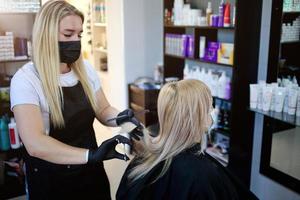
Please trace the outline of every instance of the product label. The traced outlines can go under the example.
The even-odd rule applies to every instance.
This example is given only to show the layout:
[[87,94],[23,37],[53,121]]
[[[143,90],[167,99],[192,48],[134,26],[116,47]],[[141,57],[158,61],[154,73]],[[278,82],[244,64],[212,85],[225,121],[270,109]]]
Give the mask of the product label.
[[10,141],[12,145],[16,144],[15,132],[14,129],[9,129],[10,137]]

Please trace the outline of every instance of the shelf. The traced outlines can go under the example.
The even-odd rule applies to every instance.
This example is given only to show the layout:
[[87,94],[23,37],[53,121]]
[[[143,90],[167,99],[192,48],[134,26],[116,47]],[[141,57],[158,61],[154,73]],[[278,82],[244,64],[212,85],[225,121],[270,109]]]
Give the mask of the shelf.
[[281,42],[281,44],[295,44],[300,43],[300,40],[296,40],[298,41],[289,41]]
[[295,126],[300,126],[300,117],[296,117],[295,115],[289,115],[286,113],[280,113],[272,111],[266,112],[262,110],[256,109],[254,109],[250,108],[249,110],[254,112],[260,114],[282,121]]
[[300,15],[300,11],[284,11],[283,13],[284,15],[293,14],[293,15],[298,14]]
[[2,15],[24,15],[22,14],[34,15],[38,13],[36,12],[0,12],[0,15],[4,14]]
[[0,108],[2,108],[9,107],[10,109],[10,102],[0,100],[1,103]]
[[220,99],[218,100],[224,101],[231,102],[231,99],[225,99],[214,96],[213,95],[213,99]]
[[228,154],[222,154],[219,149],[213,147],[209,147],[205,149],[205,152],[211,156],[212,157],[219,161],[223,166],[227,166],[228,164],[228,159],[229,161]]
[[0,60],[0,63],[4,63],[15,62],[24,62],[31,61],[31,59],[29,58],[23,59],[25,58],[21,59],[16,59],[4,60]]
[[0,154],[4,154],[11,153],[9,154],[21,153],[22,149],[22,147],[21,147],[17,149],[13,149],[9,148],[11,149],[5,151],[1,150],[0,149]]
[[94,23],[94,26],[99,27],[106,27],[108,25],[105,23]]
[[211,132],[214,133],[218,133],[226,136],[230,136],[230,132],[225,130],[219,129],[212,129]]
[[185,59],[197,62],[206,63],[211,64],[218,65],[226,67],[231,67],[232,69],[233,65],[218,63],[211,62],[207,61],[194,58],[191,58],[179,56],[175,55],[165,54],[165,56],[177,58],[181,59]]
[[235,27],[221,27],[205,26],[200,26],[184,25],[163,25],[167,28],[188,28],[203,29],[221,30],[235,30]]

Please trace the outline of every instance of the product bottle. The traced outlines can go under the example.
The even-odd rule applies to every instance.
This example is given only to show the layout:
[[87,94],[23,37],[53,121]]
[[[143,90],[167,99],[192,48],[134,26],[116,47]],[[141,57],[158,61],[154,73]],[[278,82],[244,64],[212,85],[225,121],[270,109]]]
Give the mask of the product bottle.
[[8,126],[5,118],[3,116],[0,121],[0,150],[6,151],[10,149],[10,144],[8,130]]
[[16,149],[20,148],[21,145],[19,135],[18,133],[16,124],[14,118],[11,118],[9,125],[8,123],[9,130],[9,134],[11,147],[12,149]]
[[224,9],[225,7],[224,0],[221,0],[221,2],[219,6],[219,16],[218,23],[218,27],[223,27],[224,25]]
[[218,95],[218,77],[217,75],[213,75],[212,77],[211,86],[211,94],[213,97],[217,97]]
[[169,14],[168,9],[165,9],[164,16],[164,23],[165,25],[169,24]]
[[190,58],[194,58],[194,37],[190,35],[187,37],[189,38],[188,41],[188,47],[187,56]]
[[185,64],[184,71],[184,79],[189,79],[190,73],[189,67],[188,64]]
[[199,58],[202,59],[205,57],[205,51],[206,41],[206,37],[202,36],[200,36],[199,45]]
[[213,70],[209,69],[207,75],[206,74],[206,79],[205,83],[209,88],[211,92],[212,90],[212,80],[213,78],[212,71]]
[[212,115],[213,124],[212,125],[212,129],[217,129],[218,127],[218,120],[220,109],[218,104],[216,104],[214,109],[211,115]]
[[32,44],[30,40],[28,40],[27,43],[27,55],[29,58],[32,57]]
[[293,76],[292,83],[296,85],[298,85],[298,82],[296,76]]
[[225,98],[226,94],[225,96],[226,87],[227,79],[225,71],[223,71],[221,76],[218,81],[219,82],[218,85],[218,97],[221,98]]
[[225,7],[224,18],[224,27],[230,27],[231,23],[230,12],[230,3],[227,3]]
[[297,94],[298,92],[297,102],[296,115],[296,117],[300,117],[300,87],[298,87],[298,91]]
[[232,23],[233,28],[235,25],[236,12],[236,8],[234,5],[233,10]]
[[95,18],[95,23],[101,22],[100,21],[100,6],[98,2],[96,2],[94,6]]
[[224,124],[223,128],[225,131],[229,131],[230,129],[230,108],[231,110],[229,103],[227,102],[222,103],[224,104],[223,116],[223,120]]
[[260,80],[258,84],[259,85],[258,90],[259,90],[258,93],[258,99],[257,108],[260,110],[262,110],[263,106],[263,88],[266,87],[266,83],[267,82]]
[[224,103],[220,100],[216,100],[216,106],[217,104],[219,108],[218,123],[218,129],[222,129],[224,128],[223,115],[224,110],[223,109],[223,105]]
[[206,10],[207,24],[209,26],[211,26],[211,22],[212,8],[211,2],[208,2],[208,5]]
[[102,3],[102,22],[105,23],[106,23],[106,7],[104,3]]
[[205,73],[205,68],[201,68],[200,73],[201,74],[199,80],[203,82],[205,82],[204,79],[205,81],[206,71]]
[[284,104],[283,111],[284,113],[288,113],[288,109],[289,95],[289,91],[291,87],[289,84],[286,91],[287,91],[285,94]]
[[225,93],[224,99],[225,99],[229,100],[231,97],[231,81],[229,77],[227,77],[226,86],[225,84],[225,89],[224,93]]
[[198,80],[201,80],[201,74],[200,67],[199,66],[195,66],[195,73],[194,78]]

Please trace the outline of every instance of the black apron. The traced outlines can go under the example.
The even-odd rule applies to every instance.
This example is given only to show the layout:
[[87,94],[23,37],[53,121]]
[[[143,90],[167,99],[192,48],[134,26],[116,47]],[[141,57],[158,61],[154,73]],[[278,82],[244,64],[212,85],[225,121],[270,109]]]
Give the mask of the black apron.
[[[82,199],[100,199],[102,200],[111,199],[110,192],[109,182],[102,162],[94,165],[63,165],[55,164],[36,158],[32,157],[25,151],[26,176],[27,180],[29,199],[32,200],[39,199],[37,200]],[[65,122],[65,127],[60,129],[50,126],[50,136],[66,144],[76,147],[91,149],[96,149],[97,145],[93,125],[95,114],[85,94],[80,81],[74,87],[62,87],[64,97],[63,114]]]

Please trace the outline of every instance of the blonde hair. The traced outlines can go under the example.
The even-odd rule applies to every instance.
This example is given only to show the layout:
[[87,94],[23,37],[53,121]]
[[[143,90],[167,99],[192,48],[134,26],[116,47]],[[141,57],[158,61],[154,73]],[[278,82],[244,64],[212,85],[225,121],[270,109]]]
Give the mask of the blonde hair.
[[[84,22],[84,17],[82,13],[73,6],[64,1],[58,0],[50,1],[43,5],[36,17],[33,29],[33,61],[40,78],[44,94],[48,103],[51,121],[55,127],[64,127],[64,120],[62,112],[63,104],[63,97],[62,88],[59,83],[60,68],[59,45],[58,47],[59,24],[62,19],[67,16],[74,15],[79,16]],[[86,70],[81,55],[78,60],[70,66],[74,71],[82,85],[85,93],[94,110],[98,109],[95,97],[88,82]]]
[[147,134],[145,134],[144,141],[144,151],[138,155],[134,161],[137,165],[129,172],[129,179],[133,182],[138,179],[143,177],[162,161],[165,161],[163,168],[160,174],[156,177],[155,181],[161,177],[168,169],[174,157],[185,150],[197,143],[201,143],[204,135],[210,125],[210,110],[212,107],[212,97],[209,89],[203,82],[196,80],[181,80],[183,81],[169,83],[164,86],[159,93],[158,102],[158,116],[160,127],[158,138],[153,138]]

